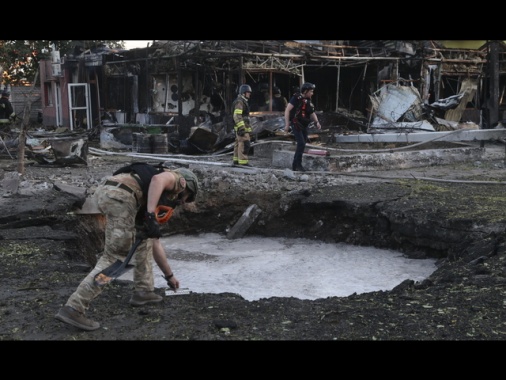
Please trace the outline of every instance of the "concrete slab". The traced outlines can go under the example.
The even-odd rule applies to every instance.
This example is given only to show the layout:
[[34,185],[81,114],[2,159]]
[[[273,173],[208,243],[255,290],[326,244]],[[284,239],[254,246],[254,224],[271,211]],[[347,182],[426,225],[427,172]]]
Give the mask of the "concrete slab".
[[80,187],[68,185],[60,182],[55,181],[53,184],[55,189],[59,191],[68,193],[74,195],[79,198],[83,198],[83,200],[86,196],[86,190],[88,190],[84,187]]
[[494,139],[502,139],[506,138],[506,129],[501,128],[499,129],[489,129],[475,130],[463,129],[451,131],[439,132],[427,132],[405,133],[384,133],[370,134],[348,135],[338,134],[334,135],[337,143],[375,143],[380,142],[407,143],[437,141],[482,141]]
[[252,224],[253,224],[262,211],[256,204],[253,204],[248,207],[239,220],[229,231],[227,235],[227,239],[232,239],[241,238]]
[[[415,168],[419,167],[441,165],[445,165],[481,159],[484,152],[484,148],[476,147],[465,147],[461,148],[432,149],[409,151],[401,151],[377,153],[337,154],[332,154],[329,156],[320,156],[304,154],[302,164],[306,170],[311,171],[349,172]],[[273,150],[272,166],[280,168],[291,168],[294,152],[286,150]]]

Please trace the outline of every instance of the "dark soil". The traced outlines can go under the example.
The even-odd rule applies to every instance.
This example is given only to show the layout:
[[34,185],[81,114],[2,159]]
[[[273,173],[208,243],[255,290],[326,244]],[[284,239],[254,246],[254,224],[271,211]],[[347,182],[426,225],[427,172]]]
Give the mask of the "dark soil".
[[[196,204],[177,211],[166,228],[164,236],[205,232],[225,233],[252,203],[264,210],[246,234],[305,238],[397,249],[413,259],[437,258],[438,269],[423,282],[404,281],[392,290],[313,300],[277,297],[248,301],[233,293],[212,294],[198,293],[167,297],[159,304],[136,308],[129,305],[132,287],[131,282],[115,281],[94,301],[87,315],[101,324],[101,328],[91,332],[82,331],[57,321],[54,316],[93,265],[103,243],[100,228],[100,217],[73,213],[103,177],[132,159],[127,157],[90,157],[87,166],[61,168],[29,163],[16,191],[9,191],[17,162],[2,160],[2,197],[0,201],[0,278],[0,341],[47,340],[179,340],[183,341],[270,340],[504,340],[506,336],[506,304],[505,185],[491,183],[506,180],[503,158],[454,166],[343,175],[324,173],[289,174],[280,170],[243,170],[203,164],[191,164],[202,185]],[[301,281],[311,282],[301,267]],[[177,273],[183,288],[185,274]],[[416,180],[423,176],[440,180]]]

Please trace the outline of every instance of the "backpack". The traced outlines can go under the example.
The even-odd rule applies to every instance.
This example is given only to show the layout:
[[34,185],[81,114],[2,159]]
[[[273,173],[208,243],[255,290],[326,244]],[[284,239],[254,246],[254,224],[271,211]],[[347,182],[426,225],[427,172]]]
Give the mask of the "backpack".
[[306,127],[310,124],[311,120],[310,120],[308,111],[311,109],[310,104],[310,99],[305,99],[300,92],[295,94],[297,98],[298,102],[297,106],[294,111],[292,119],[294,124],[300,124],[304,127]]

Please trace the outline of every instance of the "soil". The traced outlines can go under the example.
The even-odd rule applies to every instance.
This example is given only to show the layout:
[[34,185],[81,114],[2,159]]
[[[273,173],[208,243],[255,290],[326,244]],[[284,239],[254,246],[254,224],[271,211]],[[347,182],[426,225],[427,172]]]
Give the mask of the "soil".
[[[302,173],[272,169],[260,161],[250,160],[262,169],[239,169],[205,163],[187,165],[200,177],[201,189],[196,203],[177,210],[164,231],[164,236],[210,232],[226,233],[252,203],[263,211],[246,234],[305,238],[397,249],[413,259],[436,258],[438,267],[429,278],[421,282],[406,280],[390,291],[381,291],[312,300],[278,297],[247,301],[235,293],[194,293],[163,298],[162,303],[133,308],[128,302],[132,291],[131,282],[115,281],[93,302],[87,316],[101,323],[99,330],[85,332],[57,321],[54,316],[92,267],[103,244],[100,216],[75,213],[102,178],[133,159],[126,156],[89,156],[87,166],[57,167],[27,161],[25,175],[17,177],[15,160],[1,159],[2,197],[0,201],[0,278],[0,341],[64,341],[143,340],[214,341],[315,340],[319,341],[384,340],[504,340],[506,336],[506,305],[505,184],[504,146],[498,143],[499,154],[480,161],[447,166],[359,173]],[[301,281],[311,283],[301,267]],[[181,283],[184,288],[184,273],[177,273]]]

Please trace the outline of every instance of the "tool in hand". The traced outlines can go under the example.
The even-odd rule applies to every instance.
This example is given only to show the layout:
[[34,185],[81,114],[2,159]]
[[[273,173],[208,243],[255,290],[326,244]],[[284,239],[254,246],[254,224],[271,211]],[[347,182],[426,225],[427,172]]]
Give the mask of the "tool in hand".
[[[165,294],[167,296],[178,295],[189,294],[192,292],[188,289],[190,288],[177,288],[171,283],[167,277],[162,275],[163,278],[167,281],[167,285],[170,287],[166,289]],[[172,276],[173,275],[169,276],[172,277]]]
[[96,275],[94,279],[96,285],[103,286],[109,283],[113,280],[119,277],[128,270],[127,267],[131,259],[137,248],[142,241],[144,237],[138,235],[135,241],[126,257],[124,261],[118,260],[114,263],[109,266]]
[[171,217],[174,210],[172,207],[162,205],[158,205],[156,209],[155,208],[155,213],[156,221],[160,224],[166,223]]
[[[129,269],[127,267],[135,251],[141,242],[144,238],[143,234],[139,234],[126,257],[124,261],[118,260],[114,263],[109,266],[96,275],[94,279],[96,285],[103,286],[109,283],[113,280],[119,277]],[[155,209],[155,216],[156,220],[159,224],[166,223],[170,218],[174,210],[172,207],[160,205]]]
[[168,288],[165,290],[165,294],[166,296],[181,295],[191,294],[192,292],[188,289],[190,288],[180,288],[176,290],[172,288]]

